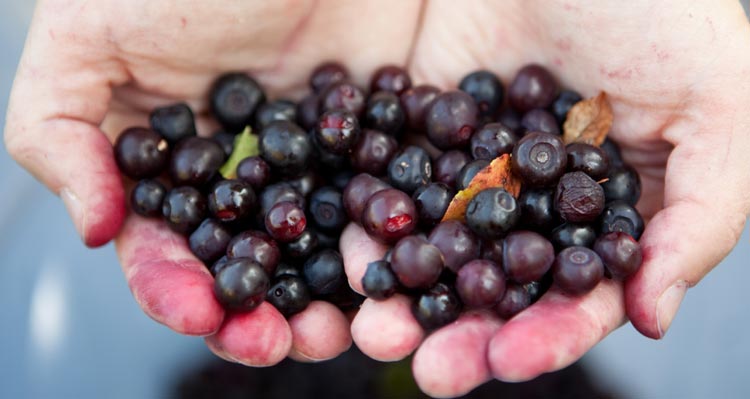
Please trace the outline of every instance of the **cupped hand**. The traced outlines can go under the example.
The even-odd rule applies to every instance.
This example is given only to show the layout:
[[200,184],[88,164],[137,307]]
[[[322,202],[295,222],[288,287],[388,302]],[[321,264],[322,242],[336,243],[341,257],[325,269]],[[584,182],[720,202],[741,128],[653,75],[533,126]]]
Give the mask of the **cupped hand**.
[[[686,290],[713,268],[736,244],[750,208],[750,118],[739,108],[750,100],[749,30],[740,6],[736,1],[664,2],[633,1],[624,7],[620,2],[507,1],[492,3],[417,2],[383,1],[333,3],[328,1],[212,4],[199,2],[49,1],[39,3],[13,89],[5,134],[6,146],[13,157],[62,198],[84,243],[97,247],[115,238],[123,270],[136,300],[150,317],[181,333],[206,336],[207,345],[221,357],[255,366],[270,365],[288,356],[317,361],[335,356],[355,341],[366,354],[382,360],[397,360],[416,350],[413,371],[421,388],[434,396],[454,396],[468,391],[492,377],[516,382],[567,366],[628,319],[645,335],[659,339],[666,331]],[[213,78],[224,71],[245,70],[260,80],[272,97],[297,97],[305,91],[306,77],[315,65],[330,58],[344,62],[360,85],[379,64],[406,64],[415,83],[430,83],[449,89],[466,73],[483,67],[499,74],[506,83],[524,63],[535,62],[548,66],[563,86],[574,88],[587,95],[607,91],[616,116],[611,136],[622,144],[625,159],[640,172],[644,187],[639,208],[650,220],[641,240],[646,256],[640,272],[625,284],[606,282],[583,298],[570,298],[553,291],[507,324],[488,313],[472,313],[426,338],[412,317],[404,297],[379,302],[366,301],[354,320],[350,337],[347,318],[333,307],[319,301],[288,322],[268,304],[246,315],[225,315],[212,295],[212,278],[179,237],[158,222],[149,221],[126,212],[124,186],[113,159],[111,142],[125,126],[146,125],[148,112],[155,106],[186,100],[197,113],[199,133],[209,134],[216,128],[207,113],[206,94]],[[370,240],[353,224],[342,236],[342,248],[351,285],[357,290],[366,262],[380,258],[386,249]]]

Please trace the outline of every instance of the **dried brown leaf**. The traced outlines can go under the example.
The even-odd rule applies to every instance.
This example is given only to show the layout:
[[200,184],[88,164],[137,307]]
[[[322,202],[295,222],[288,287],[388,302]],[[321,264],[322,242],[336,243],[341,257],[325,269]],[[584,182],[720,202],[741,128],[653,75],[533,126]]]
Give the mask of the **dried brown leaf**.
[[613,121],[613,114],[605,92],[600,92],[597,96],[579,102],[572,107],[569,112],[563,127],[564,131],[563,140],[565,144],[576,142],[581,142],[598,146],[602,144],[611,128]]
[[499,187],[503,188],[515,197],[518,197],[521,187],[521,180],[512,174],[511,165],[511,159],[508,153],[494,159],[494,160],[474,177],[467,188],[458,192],[451,202],[442,220],[444,221],[453,220],[464,221],[466,209],[471,199],[484,189]]

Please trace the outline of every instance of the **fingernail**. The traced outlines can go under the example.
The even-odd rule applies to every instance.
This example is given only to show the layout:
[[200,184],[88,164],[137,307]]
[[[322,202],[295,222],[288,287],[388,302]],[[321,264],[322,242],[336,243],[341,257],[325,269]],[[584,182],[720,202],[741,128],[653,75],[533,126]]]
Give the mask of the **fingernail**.
[[299,362],[308,363],[317,363],[323,361],[327,359],[316,359],[308,356],[299,351],[294,348],[293,347],[288,355],[289,357],[290,358]]
[[688,285],[686,281],[680,280],[663,292],[657,302],[657,325],[660,338],[664,336],[669,328],[676,314],[688,288]]
[[83,207],[79,197],[71,190],[66,187],[60,190],[59,194],[69,214],[80,237],[85,241],[84,233],[85,231],[85,215]]

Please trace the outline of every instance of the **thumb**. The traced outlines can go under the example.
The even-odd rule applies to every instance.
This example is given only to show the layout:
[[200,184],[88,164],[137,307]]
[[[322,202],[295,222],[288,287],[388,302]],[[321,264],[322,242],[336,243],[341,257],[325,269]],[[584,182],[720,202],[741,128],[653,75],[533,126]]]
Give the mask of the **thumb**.
[[738,241],[744,226],[750,205],[750,160],[747,156],[750,146],[747,136],[742,134],[716,134],[716,129],[710,133],[701,133],[688,137],[675,147],[669,159],[665,181],[665,208],[653,217],[641,238],[644,255],[642,267],[626,284],[626,308],[628,316],[636,328],[646,336],[657,339],[663,337],[670,325],[688,288],[694,286],[728,254]]
[[85,14],[76,18],[63,15],[76,7],[53,10],[44,2],[37,7],[10,98],[5,133],[5,145],[11,156],[51,190],[62,198],[84,243],[89,246],[100,246],[112,239],[122,224],[125,214],[124,191],[110,142],[98,127],[106,113],[111,94],[110,85],[121,84],[126,78],[124,71],[111,55],[104,30],[95,23],[80,23]]

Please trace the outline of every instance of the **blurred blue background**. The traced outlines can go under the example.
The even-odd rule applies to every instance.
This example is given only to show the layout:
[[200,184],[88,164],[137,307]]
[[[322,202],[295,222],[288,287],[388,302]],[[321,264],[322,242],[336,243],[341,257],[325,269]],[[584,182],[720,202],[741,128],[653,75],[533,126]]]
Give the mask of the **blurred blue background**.
[[[4,304],[0,311],[0,398],[150,398],[175,396],[175,387],[191,379],[202,364],[215,364],[202,339],[181,336],[153,322],[138,309],[122,276],[112,245],[91,251],[81,244],[61,202],[11,160],[5,150],[0,153],[0,249],[0,303]],[[580,365],[598,388],[625,397],[674,398],[750,398],[750,385],[747,380],[750,361],[750,340],[746,337],[750,326],[750,292],[747,288],[750,280],[750,238],[746,229],[739,244],[726,260],[698,286],[690,290],[666,338],[659,342],[641,337],[630,325],[620,328],[585,356]],[[4,110],[33,9],[33,2],[4,0],[0,6],[0,126],[4,126]]]

